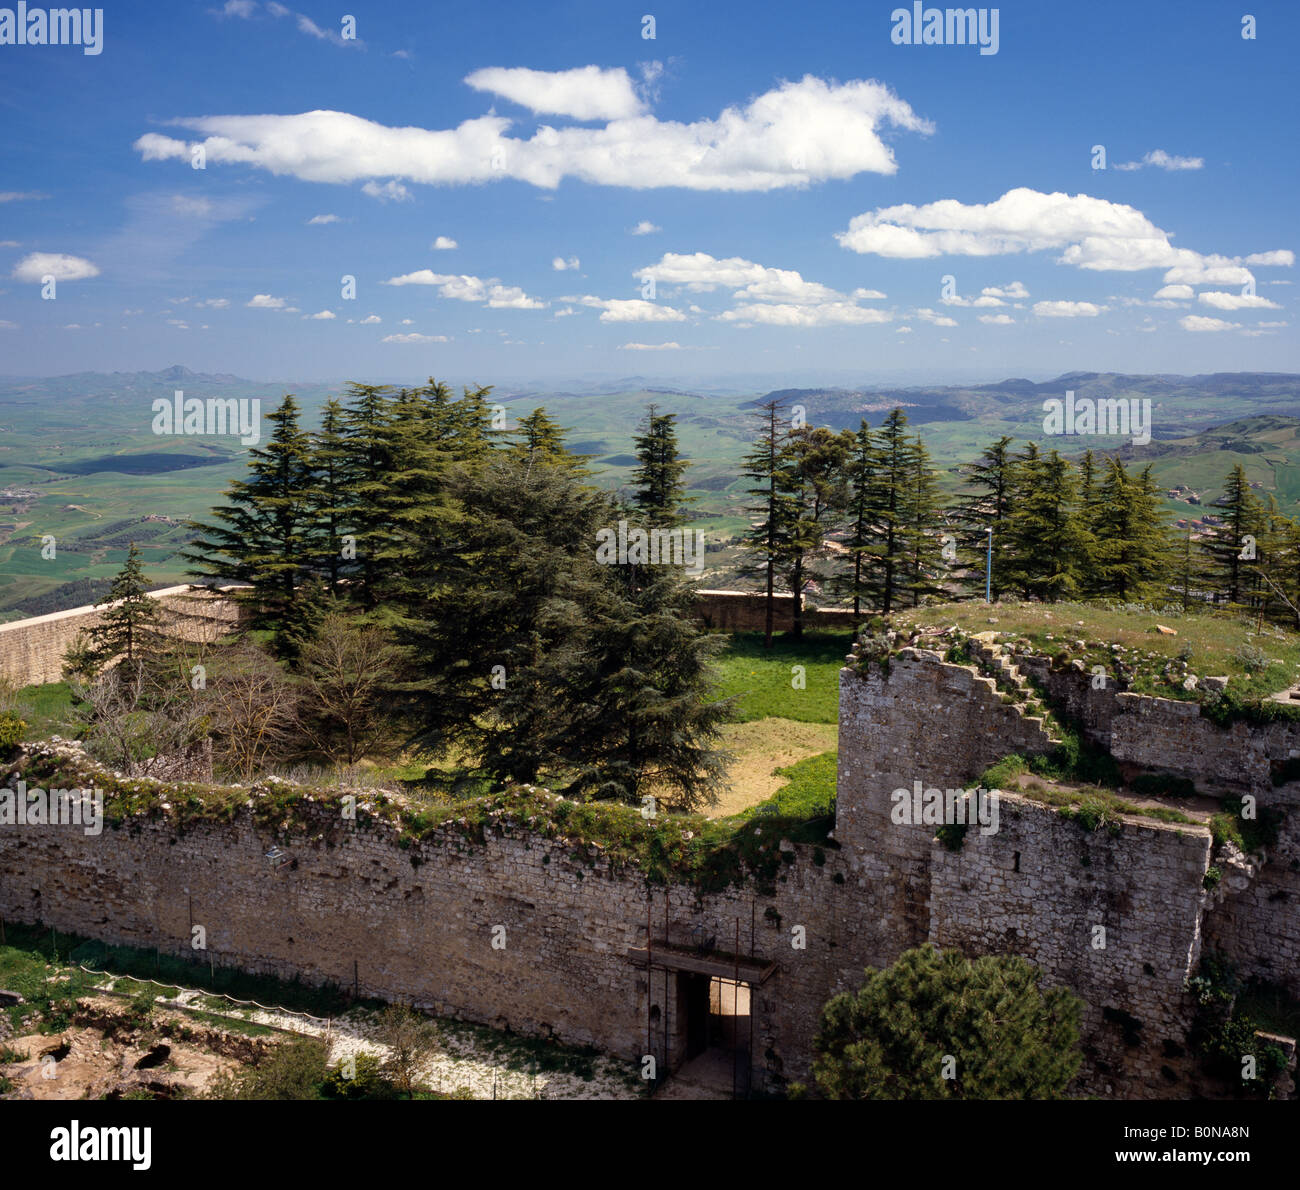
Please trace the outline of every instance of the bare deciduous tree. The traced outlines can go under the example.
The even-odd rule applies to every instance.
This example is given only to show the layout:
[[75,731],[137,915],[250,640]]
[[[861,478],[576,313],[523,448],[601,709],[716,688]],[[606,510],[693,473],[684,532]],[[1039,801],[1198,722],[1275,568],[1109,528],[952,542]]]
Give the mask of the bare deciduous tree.
[[270,764],[280,761],[297,750],[300,740],[299,695],[292,682],[275,661],[253,645],[245,642],[222,649],[213,658],[213,673],[208,683],[208,698],[214,746],[219,767],[243,780],[250,780]]
[[338,614],[331,614],[322,621],[313,640],[301,649],[301,686],[304,731],[314,746],[335,764],[351,765],[368,756],[387,752],[398,740],[391,718],[385,712],[385,692],[393,686],[401,654],[381,627]]
[[74,680],[71,687],[77,702],[75,713],[84,726],[85,743],[92,756],[127,776],[150,776],[164,778],[207,778],[211,776],[211,748],[208,736],[208,707],[186,683],[174,677],[169,669],[123,661],[92,681]]
[[384,1075],[401,1091],[410,1094],[415,1088],[420,1068],[438,1052],[440,1047],[438,1026],[435,1022],[407,1005],[395,1004],[385,1009],[380,1018],[379,1040],[390,1049],[384,1064]]

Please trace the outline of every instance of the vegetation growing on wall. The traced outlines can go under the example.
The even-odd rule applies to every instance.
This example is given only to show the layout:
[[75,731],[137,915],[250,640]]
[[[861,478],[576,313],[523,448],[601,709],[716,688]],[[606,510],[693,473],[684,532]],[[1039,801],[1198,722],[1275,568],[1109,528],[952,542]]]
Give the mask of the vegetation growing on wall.
[[1257,1037],[1262,1027],[1248,1012],[1243,1003],[1247,986],[1231,963],[1218,954],[1203,955],[1197,976],[1188,980],[1187,987],[1197,1007],[1189,1039],[1205,1070],[1238,1092],[1241,1097],[1273,1098],[1276,1080],[1286,1068],[1287,1058],[1281,1047]]
[[382,831],[400,848],[415,851],[422,843],[480,846],[489,834],[545,839],[568,845],[570,859],[590,868],[603,861],[614,872],[641,871],[648,882],[692,882],[709,891],[752,879],[760,890],[772,890],[782,868],[781,840],[826,846],[834,819],[835,753],[821,754],[780,771],[791,779],[771,799],[730,818],[711,819],[695,814],[657,813],[647,818],[639,809],[608,802],[582,802],[527,784],[477,796],[418,797],[375,790],[345,790],[305,786],[275,778],[242,786],[118,778],[66,749],[43,745],[8,770],[11,778],[20,772],[31,787],[97,787],[104,792],[105,821],[111,828],[133,830],[145,821],[164,819],[178,831],[230,823],[246,812],[257,827],[281,841],[304,840],[311,846],[335,846],[349,830]]

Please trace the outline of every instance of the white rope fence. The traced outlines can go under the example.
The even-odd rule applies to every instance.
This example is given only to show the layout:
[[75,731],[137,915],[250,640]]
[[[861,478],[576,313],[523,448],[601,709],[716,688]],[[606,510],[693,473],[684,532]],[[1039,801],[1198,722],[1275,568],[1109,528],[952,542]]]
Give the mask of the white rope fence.
[[234,1005],[251,1006],[269,1013],[298,1017],[323,1025],[329,1030],[333,1018],[321,1018],[308,1013],[277,1006],[268,1006],[254,1000],[242,1000],[224,993],[169,984],[147,977],[140,977],[95,970],[80,963],[75,963],[76,968],[86,973],[115,980],[128,979],[138,983],[146,983],[180,993],[188,992],[221,999]]

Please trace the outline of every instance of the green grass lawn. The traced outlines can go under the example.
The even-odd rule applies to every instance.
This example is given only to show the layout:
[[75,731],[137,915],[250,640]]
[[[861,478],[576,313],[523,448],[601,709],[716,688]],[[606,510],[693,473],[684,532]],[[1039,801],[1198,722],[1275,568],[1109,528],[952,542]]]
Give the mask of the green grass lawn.
[[837,752],[833,750],[807,758],[792,765],[776,770],[778,775],[788,778],[788,782],[759,807],[752,807],[735,816],[738,821],[750,820],[757,813],[769,813],[794,819],[813,819],[834,813],[837,773]]
[[[737,697],[736,714],[740,722],[776,717],[811,723],[836,723],[838,718],[838,677],[851,644],[848,632],[838,633],[808,633],[800,641],[784,634],[774,637],[771,652],[764,650],[762,633],[736,633],[717,662],[720,673],[719,695]],[[802,688],[797,684],[801,678],[795,666],[803,667]]]
[[30,738],[46,738],[53,734],[68,736],[75,734],[78,725],[73,714],[71,691],[66,681],[25,687],[17,692],[18,709],[21,716],[28,725],[28,731],[24,734]]
[[[895,626],[910,625],[944,628],[954,624],[970,633],[998,632],[1000,641],[1021,637],[1028,639],[1038,652],[1049,657],[1062,652],[1110,670],[1112,644],[1122,645],[1124,659],[1136,670],[1131,688],[1136,692],[1177,699],[1201,701],[1204,690],[1183,691],[1180,676],[1174,682],[1165,681],[1160,673],[1167,662],[1185,659],[1191,674],[1229,676],[1231,689],[1238,698],[1256,698],[1281,691],[1300,681],[1300,636],[1266,624],[1259,633],[1252,619],[1229,614],[1183,613],[1176,609],[1120,609],[1080,603],[999,603],[993,606],[973,601],[905,610],[894,617]],[[1160,634],[1157,624],[1172,628],[1177,635]],[[1081,651],[1072,646],[1081,639],[1087,647]]]

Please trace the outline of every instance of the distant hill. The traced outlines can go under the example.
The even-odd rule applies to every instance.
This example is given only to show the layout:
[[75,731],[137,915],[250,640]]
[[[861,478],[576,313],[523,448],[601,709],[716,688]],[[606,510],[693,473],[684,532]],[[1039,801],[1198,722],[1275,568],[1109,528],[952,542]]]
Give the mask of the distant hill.
[[859,388],[791,388],[775,390],[744,404],[751,409],[774,400],[805,405],[809,422],[837,428],[856,428],[864,415],[874,425],[892,408],[903,407],[911,423],[979,421],[1007,423],[1006,432],[1018,437],[1041,437],[1042,401],[1073,389],[1077,399],[1134,398],[1152,401],[1154,439],[1178,438],[1208,425],[1229,421],[1246,413],[1300,416],[1300,375],[1281,373],[1222,373],[1191,376],[1137,375],[1075,371],[1041,383],[1019,378],[972,386],[903,387],[863,385]]
[[[875,426],[897,405],[922,432],[947,495],[961,488],[960,466],[1001,435],[1037,440],[1073,455],[1092,445],[1149,464],[1177,515],[1198,516],[1218,494],[1233,463],[1240,461],[1261,494],[1273,494],[1287,512],[1300,508],[1300,376],[1285,374],[1136,375],[1074,371],[1043,382],[1015,377],[970,386],[861,385],[739,390],[693,380],[679,387],[641,376],[565,383],[564,392],[514,384],[493,388],[493,399],[506,405],[510,421],[541,405],[568,431],[573,450],[593,457],[593,481],[609,488],[627,487],[632,476],[634,439],[650,403],[675,416],[695,514],[715,542],[737,537],[752,520],[741,462],[758,433],[758,408],[770,399],[805,406],[809,423],[855,430],[864,417]],[[179,552],[194,535],[188,521],[204,519],[245,467],[248,449],[232,437],[160,437],[151,433],[152,402],[181,388],[188,396],[261,397],[263,416],[287,393],[294,393],[311,429],[327,397],[344,394],[346,382],[253,381],[230,373],[202,373],[177,364],[154,371],[73,374],[43,379],[0,377],[0,614],[58,610],[87,602],[120,567],[132,540],[142,551],[150,581],[163,585],[184,581],[186,565]],[[1042,402],[1070,389],[1080,397],[1130,397],[1151,400],[1153,441],[1139,448],[1119,439],[1045,438]],[[57,557],[43,558],[39,546],[46,535],[58,540]]]

